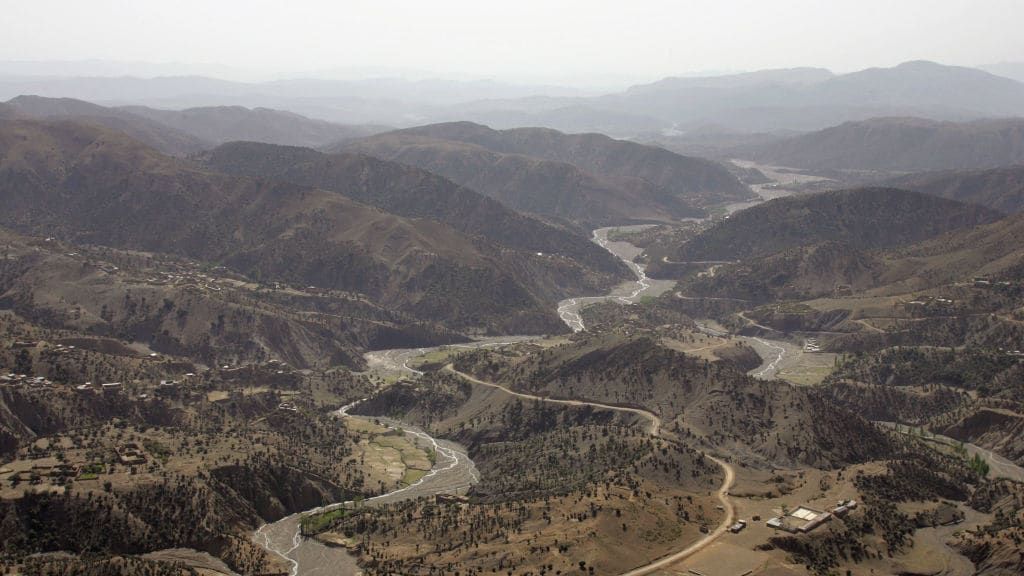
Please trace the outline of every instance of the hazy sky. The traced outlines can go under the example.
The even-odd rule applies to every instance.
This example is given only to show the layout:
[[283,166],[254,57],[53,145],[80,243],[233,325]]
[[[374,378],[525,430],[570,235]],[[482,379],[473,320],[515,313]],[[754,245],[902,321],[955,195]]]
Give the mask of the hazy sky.
[[306,75],[331,69],[409,70],[454,77],[486,77],[514,81],[579,83],[650,79],[696,71],[737,71],[772,67],[819,66],[844,71],[920,59],[968,65],[1024,60],[1024,0],[625,0],[518,0],[499,2],[480,0],[272,0],[0,0],[6,22],[0,41],[0,60],[110,60],[215,64],[276,76]]

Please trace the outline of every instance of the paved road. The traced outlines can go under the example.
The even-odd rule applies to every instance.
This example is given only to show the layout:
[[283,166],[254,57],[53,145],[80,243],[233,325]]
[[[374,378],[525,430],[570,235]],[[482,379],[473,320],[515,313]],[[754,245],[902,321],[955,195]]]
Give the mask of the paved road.
[[[722,460],[706,454],[706,456],[720,466],[724,473],[723,481],[717,492],[717,496],[725,511],[722,522],[711,532],[682,550],[665,556],[645,565],[626,572],[621,576],[639,576],[651,574],[683,560],[703,549],[722,536],[735,520],[735,508],[727,494],[735,480],[735,471],[729,464]],[[510,395],[527,399],[572,406],[586,406],[635,414],[640,416],[648,421],[647,431],[653,436],[660,437],[661,419],[650,411],[634,408],[617,406],[582,400],[570,400],[556,399],[519,392],[495,383],[484,381],[457,370],[450,364],[444,368],[476,384],[498,389]]]

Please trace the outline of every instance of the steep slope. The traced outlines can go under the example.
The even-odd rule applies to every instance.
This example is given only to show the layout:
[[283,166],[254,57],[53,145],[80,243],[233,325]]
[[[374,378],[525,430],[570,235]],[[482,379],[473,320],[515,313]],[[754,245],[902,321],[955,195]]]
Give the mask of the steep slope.
[[292,184],[259,181],[204,172],[150,150],[118,134],[71,122],[44,123],[8,122],[0,126],[0,197],[5,207],[2,223],[18,230],[49,235],[78,242],[177,254],[224,265],[258,280],[274,279],[366,294],[375,301],[423,319],[443,320],[455,328],[506,331],[563,330],[549,304],[585,282],[577,264],[556,265],[542,255],[509,252],[467,237],[436,221],[405,219],[356,202],[336,193]]
[[242,106],[222,106],[190,108],[182,110],[164,110],[140,106],[129,106],[122,109],[216,144],[239,140],[263,142],[278,144],[314,147],[371,135],[383,129],[369,126],[343,125],[309,118],[290,112],[259,107],[250,109]]
[[170,155],[184,156],[212,146],[209,142],[192,134],[187,133],[121,109],[109,108],[83,101],[69,98],[48,98],[37,96],[18,96],[7,103],[13,113],[27,118],[44,119],[72,119],[93,123],[125,134],[153,148]]
[[434,219],[466,234],[484,237],[496,243],[515,249],[566,257],[600,271],[620,275],[624,280],[628,273],[618,260],[587,239],[572,232],[517,213],[494,200],[428,172],[404,165],[355,154],[323,154],[311,149],[242,142],[224,144],[198,158],[209,169],[235,175],[274,179],[338,192],[353,199],[405,217]]
[[723,167],[708,161],[680,156],[663,149],[616,140],[596,134],[568,135],[545,129],[521,129],[497,131],[467,121],[397,131],[355,142],[344,148],[425,168],[495,198],[516,209],[594,224],[603,224],[642,220],[666,220],[698,214],[701,207],[749,196],[749,191]]
[[903,189],[912,190],[959,201],[981,205],[1008,213],[1021,211],[1024,207],[1024,166],[1008,166],[985,170],[949,170],[912,174],[886,181],[886,185]]
[[722,165],[702,159],[682,156],[664,149],[611,138],[600,134],[564,134],[554,130],[539,128],[521,128],[499,131],[467,122],[460,122],[427,126],[401,131],[405,133],[474,144],[502,153],[521,154],[574,165],[585,171],[615,182],[626,182],[637,179],[650,183],[660,190],[700,206],[749,197],[749,191],[733,178]]
[[941,122],[919,118],[876,118],[868,120],[846,123],[819,131],[733,151],[732,155],[771,164],[817,170],[858,170],[892,172],[990,168],[1024,162],[1024,119],[988,120],[965,123]]
[[674,249],[666,257],[673,262],[727,260],[732,261],[768,255],[791,248],[828,241],[842,242],[859,249],[880,249],[910,244],[948,232],[995,221],[1001,214],[992,210],[914,192],[882,188],[866,188],[776,199],[739,212],[715,225]]
[[678,200],[660,196],[647,188],[628,192],[566,163],[545,161],[527,156],[497,153],[475,145],[435,140],[412,136],[376,137],[372,143],[357,141],[352,150],[431,171],[484,194],[515,210],[544,217],[568,220],[586,228],[612,224],[642,221],[665,221],[701,214],[697,209]]
[[[970,283],[973,278],[984,277],[1016,284],[1024,277],[1024,216],[1016,214],[991,223],[963,228],[913,244],[886,249],[859,248],[836,242],[800,246],[767,255],[755,255],[733,263],[715,265],[714,272],[685,277],[678,287],[687,296],[741,299],[747,301],[746,306],[781,300],[803,300],[868,291],[874,294],[902,294],[960,283]],[[675,273],[667,267],[660,267],[653,263],[647,270],[652,274],[660,270],[667,274]]]

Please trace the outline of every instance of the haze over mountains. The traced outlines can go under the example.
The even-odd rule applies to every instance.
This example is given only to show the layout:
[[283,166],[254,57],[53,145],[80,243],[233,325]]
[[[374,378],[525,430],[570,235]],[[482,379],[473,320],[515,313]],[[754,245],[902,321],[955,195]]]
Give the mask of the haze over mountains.
[[811,131],[844,122],[883,116],[918,116],[940,120],[963,120],[1024,114],[1024,86],[1020,82],[976,69],[916,61],[889,68],[873,68],[841,75],[817,68],[769,70],[726,76],[670,78],[599,96],[566,95],[548,87],[517,88],[498,84],[383,80],[363,82],[303,80],[245,84],[198,77],[136,78],[0,78],[0,100],[24,94],[78,98],[105,104],[140,104],[160,108],[180,108],[234,105],[280,109],[322,119],[349,124],[382,124],[400,127],[465,119],[495,127],[542,126],[568,132],[595,131],[627,136],[665,130],[690,130],[708,126],[725,131],[757,132],[789,130]]
[[228,141],[248,140],[290,145],[321,146],[368,135],[383,129],[364,126],[346,126],[310,119],[293,113],[260,108],[252,109],[236,106],[193,108],[182,110],[160,110],[140,106],[106,107],[70,98],[50,98],[34,96],[17,96],[6,103],[16,113],[26,117],[49,119],[86,119],[126,133],[166,153],[177,155],[187,155]]

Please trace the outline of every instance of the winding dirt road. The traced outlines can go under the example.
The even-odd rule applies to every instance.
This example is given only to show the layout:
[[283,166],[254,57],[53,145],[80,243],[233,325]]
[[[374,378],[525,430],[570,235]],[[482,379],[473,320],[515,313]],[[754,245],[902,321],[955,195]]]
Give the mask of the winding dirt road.
[[[710,459],[720,466],[724,473],[723,481],[717,492],[717,497],[723,506],[725,514],[720,524],[712,531],[700,539],[681,550],[662,557],[644,565],[623,573],[622,576],[640,576],[654,573],[686,559],[705,548],[725,534],[729,527],[735,520],[735,508],[727,495],[735,480],[735,472],[731,465],[721,459],[705,454]],[[618,406],[582,400],[557,399],[514,391],[502,385],[481,380],[463,372],[457,370],[449,363],[444,369],[478,385],[494,388],[513,396],[526,399],[571,406],[586,406],[635,414],[640,416],[648,421],[647,432],[655,437],[661,437],[660,432],[662,423],[660,418],[652,412],[642,409]]]
[[648,421],[647,431],[651,436],[660,437],[661,420],[658,416],[647,410],[599,403],[582,400],[564,399],[559,399],[518,392],[504,386],[494,383],[483,381],[463,372],[456,370],[452,364],[445,365],[445,370],[455,374],[475,384],[498,389],[510,395],[530,400],[538,400],[549,403],[572,406],[587,406],[604,409],[635,414]]
[[735,479],[735,471],[729,464],[717,458],[706,454],[708,458],[715,462],[723,469],[725,476],[722,484],[718,491],[717,496],[725,511],[725,515],[722,521],[714,530],[686,548],[624,573],[620,576],[641,576],[651,574],[669,567],[686,559],[704,549],[726,533],[729,527],[735,520],[735,508],[728,496],[728,492]]

